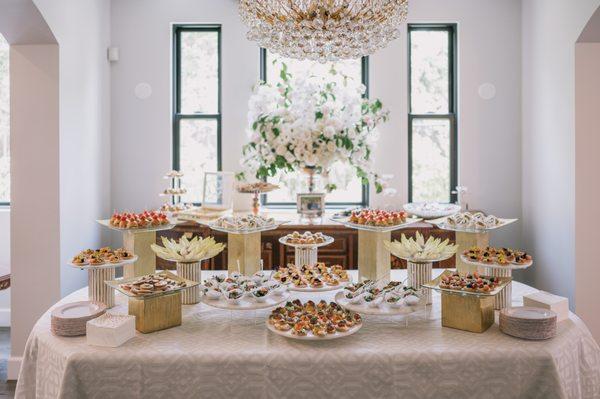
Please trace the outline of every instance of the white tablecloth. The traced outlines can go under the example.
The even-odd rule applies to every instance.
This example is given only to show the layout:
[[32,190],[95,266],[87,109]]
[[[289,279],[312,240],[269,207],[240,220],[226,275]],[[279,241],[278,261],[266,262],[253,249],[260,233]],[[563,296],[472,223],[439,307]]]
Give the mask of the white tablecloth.
[[[502,334],[496,324],[482,335],[441,327],[439,295],[434,292],[434,304],[428,318],[424,314],[410,318],[407,325],[391,318],[367,316],[363,328],[354,335],[340,340],[317,342],[301,342],[280,337],[268,331],[264,324],[268,311],[233,314],[203,305],[185,306],[182,326],[150,334],[139,334],[119,348],[88,347],[84,336],[70,339],[51,335],[49,311],[39,319],[28,340],[17,388],[17,398],[240,398],[468,398],[600,398],[600,350],[584,324],[574,315],[559,324],[557,337],[541,342],[520,340]],[[523,294],[536,290],[514,282],[513,294],[515,304],[520,303]],[[60,304],[86,299],[86,289],[82,289],[61,300]],[[110,312],[127,313],[126,299],[117,293],[118,306]],[[392,277],[397,280],[405,279],[405,271],[394,271]],[[314,295],[313,299],[332,299],[334,294]],[[307,293],[299,298],[308,299]]]

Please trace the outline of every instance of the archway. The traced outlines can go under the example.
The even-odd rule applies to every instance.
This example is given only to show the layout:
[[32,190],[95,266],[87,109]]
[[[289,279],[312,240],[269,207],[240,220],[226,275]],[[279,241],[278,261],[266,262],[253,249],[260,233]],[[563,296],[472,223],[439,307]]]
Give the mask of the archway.
[[[11,278],[12,282],[11,303],[11,356],[8,363],[8,379],[17,379],[22,355],[29,332],[37,319],[49,306],[60,298],[59,157],[59,52],[57,41],[35,4],[30,0],[7,0],[0,3],[0,31],[10,45],[11,131],[10,145],[11,149]],[[40,288],[39,296],[36,287],[36,299],[32,300],[28,287],[33,286]],[[44,254],[44,264],[39,263],[34,253]],[[32,239],[32,231],[36,232],[37,239]]]
[[600,119],[597,114],[600,107],[600,43],[600,6],[590,19],[580,35],[575,47],[575,152],[575,258],[576,271],[575,284],[575,304],[578,315],[585,321],[596,340],[600,343],[600,316],[597,309],[599,294],[594,282],[600,280],[600,270],[595,263],[597,256],[595,251],[597,231],[595,217],[597,213],[597,200],[600,195],[600,187],[598,176],[600,168],[600,158],[597,153],[600,148]]

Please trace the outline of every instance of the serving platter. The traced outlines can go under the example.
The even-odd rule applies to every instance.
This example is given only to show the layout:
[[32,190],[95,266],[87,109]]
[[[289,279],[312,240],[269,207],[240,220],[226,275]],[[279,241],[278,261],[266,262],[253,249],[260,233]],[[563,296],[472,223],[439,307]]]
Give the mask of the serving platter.
[[518,219],[505,219],[499,218],[499,224],[491,227],[485,228],[465,228],[457,226],[452,226],[446,223],[446,217],[440,219],[427,221],[430,223],[437,225],[441,229],[449,231],[459,232],[474,233],[483,233],[501,228],[518,221]]
[[278,221],[272,225],[264,226],[259,228],[249,229],[230,229],[218,226],[214,223],[206,223],[201,221],[197,221],[198,223],[203,224],[207,226],[211,229],[217,231],[229,234],[238,234],[240,235],[257,233],[267,231],[274,230],[283,224],[290,222],[288,221]]
[[387,226],[375,226],[358,224],[350,222],[349,218],[341,219],[335,219],[331,218],[330,220],[344,225],[344,226],[358,230],[373,232],[377,232],[382,233],[389,232],[404,228],[415,223],[419,222],[423,220],[422,218],[416,218],[407,218],[405,222],[400,224],[393,225]]
[[414,264],[426,264],[430,263],[441,262],[451,258],[455,256],[457,254],[450,254],[450,255],[437,258],[427,259],[418,259],[406,257],[399,256],[395,255],[391,253],[398,258]]
[[[500,282],[499,285],[492,290],[488,292],[477,292],[458,290],[440,287],[439,284],[442,278],[451,275],[455,272],[450,270],[446,270],[436,278],[427,284],[423,284],[423,287],[433,289],[440,292],[451,293],[449,294],[465,295],[481,297],[488,296],[495,296],[501,292],[512,280],[512,277],[494,277],[499,279]],[[490,276],[480,276],[483,278],[487,278]]]
[[346,332],[339,332],[337,331],[333,334],[328,334],[322,337],[316,336],[311,333],[304,336],[302,336],[292,333],[291,330],[287,331],[283,331],[277,330],[274,326],[270,324],[267,318],[266,325],[268,330],[275,334],[286,338],[299,340],[304,341],[324,341],[338,339],[346,337],[354,334],[359,331],[364,323],[363,322],[352,327]]
[[533,259],[527,263],[523,264],[510,263],[506,265],[501,265],[497,263],[490,263],[492,264],[487,263],[472,261],[468,257],[464,255],[460,255],[462,261],[466,264],[479,267],[485,268],[507,270],[523,270],[528,268],[533,265]]
[[305,244],[301,244],[291,243],[286,240],[286,236],[280,237],[278,241],[282,244],[288,246],[295,248],[302,249],[309,249],[318,248],[329,245],[334,242],[334,238],[326,235],[322,236],[325,238],[325,242],[319,243]]
[[[405,211],[418,217],[425,219],[431,219],[445,217],[450,216],[461,211],[461,206],[456,204],[441,204],[437,203],[433,204],[427,203],[408,203],[403,206],[403,208]],[[439,207],[436,209],[427,209],[428,206],[432,207],[435,205]]]
[[152,232],[167,230],[173,229],[175,227],[175,223],[171,222],[171,221],[167,224],[142,228],[121,228],[111,225],[109,219],[104,219],[100,220],[97,220],[98,223],[108,228],[116,231],[137,233]]
[[314,288],[309,286],[305,287],[295,287],[292,282],[288,285],[288,289],[293,292],[312,293],[317,293],[334,291],[342,289],[353,281],[350,277],[350,280],[345,282],[340,282],[340,284],[336,286],[329,286],[324,283],[324,286],[319,288]]
[[135,263],[138,259],[138,255],[134,255],[131,259],[127,259],[122,261],[118,263],[114,263],[106,262],[100,265],[91,265],[87,264],[85,265],[75,264],[71,262],[68,262],[67,265],[82,270],[92,270],[107,269],[119,267],[129,264]]
[[104,282],[109,286],[120,292],[128,297],[143,300],[160,296],[173,294],[199,285],[199,283],[182,278],[168,271],[162,271],[153,274],[164,275],[170,279],[180,282],[185,282],[187,286],[181,287],[177,287],[168,291],[157,292],[145,295],[136,295],[121,287],[121,285],[135,282],[144,276],[140,276],[126,279],[118,279]]
[[414,313],[420,310],[426,309],[426,298],[422,297],[419,305],[415,306],[408,306],[406,305],[398,307],[392,307],[384,301],[381,305],[374,307],[367,304],[353,304],[345,297],[344,292],[338,292],[335,297],[335,300],[339,305],[348,310],[356,313],[368,315],[389,316],[406,315]]
[[237,305],[228,303],[226,299],[222,297],[218,299],[210,299],[205,296],[202,297],[201,302],[209,306],[223,310],[238,311],[246,311],[266,309],[274,307],[286,302],[289,298],[290,294],[287,292],[283,295],[270,295],[265,302],[258,302],[250,297],[244,296]]

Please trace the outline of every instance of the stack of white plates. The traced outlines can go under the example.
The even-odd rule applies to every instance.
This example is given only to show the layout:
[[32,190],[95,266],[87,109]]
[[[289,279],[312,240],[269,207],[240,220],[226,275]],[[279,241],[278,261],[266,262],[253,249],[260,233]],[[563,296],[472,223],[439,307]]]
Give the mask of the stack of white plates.
[[86,334],[86,322],[100,316],[105,313],[106,307],[104,304],[90,301],[84,301],[67,304],[59,307],[53,310],[51,314],[51,330],[53,334],[60,336],[80,336]]
[[503,333],[520,338],[534,340],[540,340],[552,338],[556,335],[557,327],[557,314],[550,310],[540,308],[528,307],[510,307],[501,310],[499,320],[500,329]]

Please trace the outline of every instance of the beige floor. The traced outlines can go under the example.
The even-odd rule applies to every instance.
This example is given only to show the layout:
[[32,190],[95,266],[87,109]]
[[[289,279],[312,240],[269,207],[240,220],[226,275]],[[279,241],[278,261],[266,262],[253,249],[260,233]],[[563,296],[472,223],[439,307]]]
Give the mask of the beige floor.
[[15,381],[7,382],[6,380],[7,368],[7,360],[10,353],[10,328],[0,328],[0,399],[14,398],[15,387],[16,383]]

